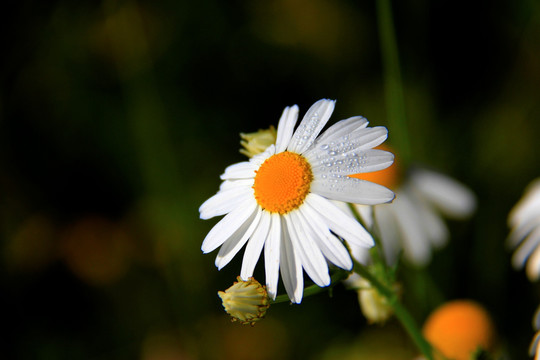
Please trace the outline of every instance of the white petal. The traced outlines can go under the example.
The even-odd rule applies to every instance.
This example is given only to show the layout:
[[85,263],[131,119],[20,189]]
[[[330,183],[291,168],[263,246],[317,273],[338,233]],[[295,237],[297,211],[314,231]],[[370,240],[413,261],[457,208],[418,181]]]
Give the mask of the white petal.
[[378,171],[389,167],[394,162],[394,155],[389,152],[381,150],[372,149],[359,152],[353,151],[331,155],[335,152],[319,152],[316,154],[317,160],[309,160],[312,167],[313,172],[316,176],[329,175],[350,175],[354,174]]
[[300,303],[302,299],[304,282],[303,279],[302,267],[299,259],[293,248],[287,226],[285,221],[281,221],[282,231],[282,238],[280,250],[280,272],[284,286],[289,297],[293,303]]
[[237,179],[235,180],[226,180],[221,183],[219,189],[221,191],[230,190],[228,189],[239,187],[252,186],[254,182],[254,179]]
[[421,170],[417,169],[411,173],[411,182],[418,191],[435,206],[440,211],[447,216],[455,218],[461,218],[466,217],[472,214],[476,207],[476,197],[472,191],[458,182],[442,174],[426,170]]
[[342,137],[349,135],[354,131],[367,127],[368,123],[367,119],[361,116],[356,116],[343,120],[339,121],[333,125],[328,128],[316,141],[314,145],[319,145],[326,144],[332,142],[341,142]]
[[259,154],[254,155],[249,161],[249,162],[253,164],[254,168],[257,169],[270,157],[276,153],[275,149],[276,149],[274,144],[271,144],[273,145],[268,146],[264,152]]
[[405,192],[400,192],[391,206],[395,207],[394,212],[403,243],[404,255],[412,264],[419,266],[424,266],[431,260],[431,248],[426,234],[423,230],[422,221],[418,216],[416,210],[416,206]]
[[368,229],[372,228],[374,224],[374,221],[373,206],[357,204],[353,204],[361,219],[365,225]]
[[535,335],[532,342],[531,343],[529,349],[529,356],[535,356],[534,360],[540,360],[540,348],[539,344],[540,340],[540,331],[538,331]]
[[536,229],[532,231],[526,239],[521,244],[514,253],[512,259],[512,263],[515,268],[521,268],[534,249],[540,245],[540,228],[536,228]]
[[271,213],[271,223],[269,235],[265,244],[265,274],[267,290],[270,297],[274,300],[277,294],[277,290],[279,275],[280,256],[281,232],[281,219],[280,215],[276,213]]
[[216,267],[220,270],[231,261],[238,252],[241,249],[251,236],[258,225],[263,211],[259,207],[245,223],[226,241],[225,241],[220,249],[215,262]]
[[386,127],[381,126],[377,126],[372,128],[358,129],[353,132],[350,137],[354,142],[358,144],[356,147],[357,152],[362,150],[371,149],[380,145],[387,139],[388,135],[388,131]]
[[529,279],[533,282],[537,281],[540,276],[540,246],[538,246],[532,253],[529,258],[527,262],[526,271],[526,273]]
[[326,242],[323,238],[318,244],[321,250],[327,259],[335,265],[345,270],[351,270],[353,267],[353,263],[349,252],[341,240],[340,241],[337,237],[330,233],[326,236]]
[[246,282],[252,275],[259,258],[265,242],[269,234],[271,216],[269,212],[261,211],[261,218],[259,223],[252,235],[246,247],[243,259],[240,276]]
[[[311,163],[325,158],[325,163],[332,162],[336,160],[343,159],[348,156],[352,157],[357,154],[373,148],[384,142],[387,138],[387,129],[384,127],[376,127],[372,128],[361,128],[349,133],[344,134],[339,137],[331,136],[321,136],[314,144],[304,155]],[[356,157],[357,161],[365,164],[366,154],[360,154],[362,157]],[[329,133],[331,128],[324,133]]]
[[387,264],[391,265],[395,264],[402,249],[399,233],[397,227],[396,218],[394,212],[395,208],[393,204],[382,204],[373,207],[377,226],[376,228],[378,232]]
[[313,227],[314,233],[314,239],[316,244],[322,252],[325,257],[331,262],[341,268],[348,270],[352,270],[352,261],[348,251],[342,241],[330,233],[328,226],[323,218],[313,209],[309,206],[301,206],[299,209],[304,219]]
[[289,151],[301,154],[311,146],[318,135],[329,119],[334,109],[335,101],[323,99],[312,105],[305,115],[302,121],[294,133],[287,148]]
[[255,178],[255,171],[258,169],[252,162],[248,161],[246,162],[242,162],[231,165],[225,169],[225,172],[219,177],[223,180],[248,179]]
[[297,105],[293,105],[295,106],[285,108],[279,121],[277,130],[276,147],[276,153],[279,153],[285,151],[291,139],[293,132],[298,116],[299,109]]
[[368,247],[372,247],[374,244],[372,237],[358,222],[349,216],[328,200],[314,193],[309,193],[305,200],[305,204],[311,206],[326,222],[332,231],[349,242],[354,243],[359,246]]
[[288,227],[295,252],[298,254],[303,267],[310,278],[320,287],[328,286],[330,283],[330,278],[326,261],[321,251],[316,245],[313,239],[315,235],[313,230],[304,220],[298,211],[292,211],[284,217],[287,222]]
[[512,229],[508,237],[507,243],[512,248],[516,246],[535,228],[540,226],[540,214],[536,217],[527,219],[527,221],[521,223],[517,226]]
[[540,305],[536,310],[533,319],[533,328],[536,330],[540,330]]
[[221,190],[202,204],[199,209],[201,219],[207,219],[229,213],[250,197],[253,197],[253,189],[249,186],[228,186],[225,190]]
[[248,199],[237,207],[236,209],[229,213],[214,226],[207,235],[204,240],[201,249],[205,254],[214,250],[222,244],[238,230],[252,215],[258,206],[257,202],[253,199]]
[[516,226],[523,223],[528,221],[530,217],[535,217],[540,215],[540,179],[537,179],[528,185],[523,196],[520,200],[514,207],[510,213],[509,218],[509,222],[511,226]]
[[330,199],[359,204],[372,205],[389,202],[394,199],[394,193],[385,187],[375,183],[350,177],[345,175],[328,175],[326,179],[322,177],[316,177],[312,183],[310,188],[311,192],[326,197]]
[[447,243],[449,235],[448,230],[441,217],[435,211],[430,204],[424,201],[420,198],[414,199],[415,207],[417,213],[417,217],[422,221],[419,223],[423,226],[423,230],[430,242],[434,244],[436,248],[440,248]]

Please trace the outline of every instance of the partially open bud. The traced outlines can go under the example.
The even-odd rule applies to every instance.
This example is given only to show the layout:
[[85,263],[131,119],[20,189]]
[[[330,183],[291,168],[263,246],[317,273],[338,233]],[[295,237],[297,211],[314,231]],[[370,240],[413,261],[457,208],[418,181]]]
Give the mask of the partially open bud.
[[275,144],[277,136],[276,129],[272,126],[268,129],[264,130],[260,130],[256,132],[252,133],[241,133],[240,136],[242,139],[240,143],[245,148],[240,149],[240,153],[244,154],[250,158],[256,155],[265,151],[270,145]]
[[219,290],[218,294],[222,301],[226,312],[232,317],[232,321],[239,321],[243,324],[253,324],[265,317],[266,312],[270,305],[268,295],[265,287],[252,277],[248,281],[244,281],[238,276],[237,281],[229,288],[224,292]]
[[379,293],[376,288],[372,287],[370,282],[363,278],[359,278],[357,283],[358,289],[358,298],[362,312],[370,324],[376,323],[381,324],[385,323],[393,314],[393,309],[388,302],[386,298]]

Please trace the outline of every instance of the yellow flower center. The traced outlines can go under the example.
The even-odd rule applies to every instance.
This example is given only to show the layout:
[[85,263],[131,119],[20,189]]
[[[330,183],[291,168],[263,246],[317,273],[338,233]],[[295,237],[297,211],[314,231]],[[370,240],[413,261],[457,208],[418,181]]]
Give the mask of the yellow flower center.
[[310,165],[304,157],[298,154],[286,151],[274,155],[267,159],[260,167],[256,173],[255,179],[253,187],[255,193],[255,197],[260,206],[267,211],[281,214],[283,215],[301,206],[309,192],[313,176]]

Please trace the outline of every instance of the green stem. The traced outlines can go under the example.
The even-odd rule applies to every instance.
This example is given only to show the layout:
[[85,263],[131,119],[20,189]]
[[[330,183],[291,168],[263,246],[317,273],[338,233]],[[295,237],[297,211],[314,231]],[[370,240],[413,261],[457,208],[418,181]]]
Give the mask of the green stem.
[[396,316],[402,324],[405,329],[418,348],[428,360],[433,360],[433,350],[431,346],[424,338],[414,319],[405,307],[400,302],[396,294],[384,285],[374,276],[368,270],[365,266],[353,259],[354,265],[354,272],[365,278],[367,280],[376,288],[378,292],[386,298],[394,310]]
[[[329,286],[331,290],[331,288],[342,280],[346,279],[350,274],[350,272],[342,270],[337,270],[331,277],[331,283]],[[304,288],[303,297],[309,296],[325,291],[329,289],[328,287],[320,287],[317,285],[312,285]],[[276,299],[271,303],[273,304],[287,302],[291,302],[287,294],[283,294],[276,297]]]
[[398,50],[393,22],[392,10],[390,0],[376,0],[377,9],[379,34],[383,67],[384,88],[388,125],[392,134],[398,134],[392,140],[402,163],[407,164],[410,160],[410,147],[405,112],[405,106],[403,86],[400,69]]

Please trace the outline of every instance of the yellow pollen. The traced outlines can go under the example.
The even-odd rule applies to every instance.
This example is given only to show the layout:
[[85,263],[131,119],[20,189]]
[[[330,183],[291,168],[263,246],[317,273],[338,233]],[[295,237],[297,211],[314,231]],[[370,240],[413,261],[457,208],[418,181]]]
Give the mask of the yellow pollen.
[[304,157],[295,153],[286,151],[274,155],[269,158],[261,165],[256,174],[253,188],[255,193],[255,197],[260,206],[267,211],[282,214],[282,215],[300,207],[308,194],[313,177],[310,165]]

